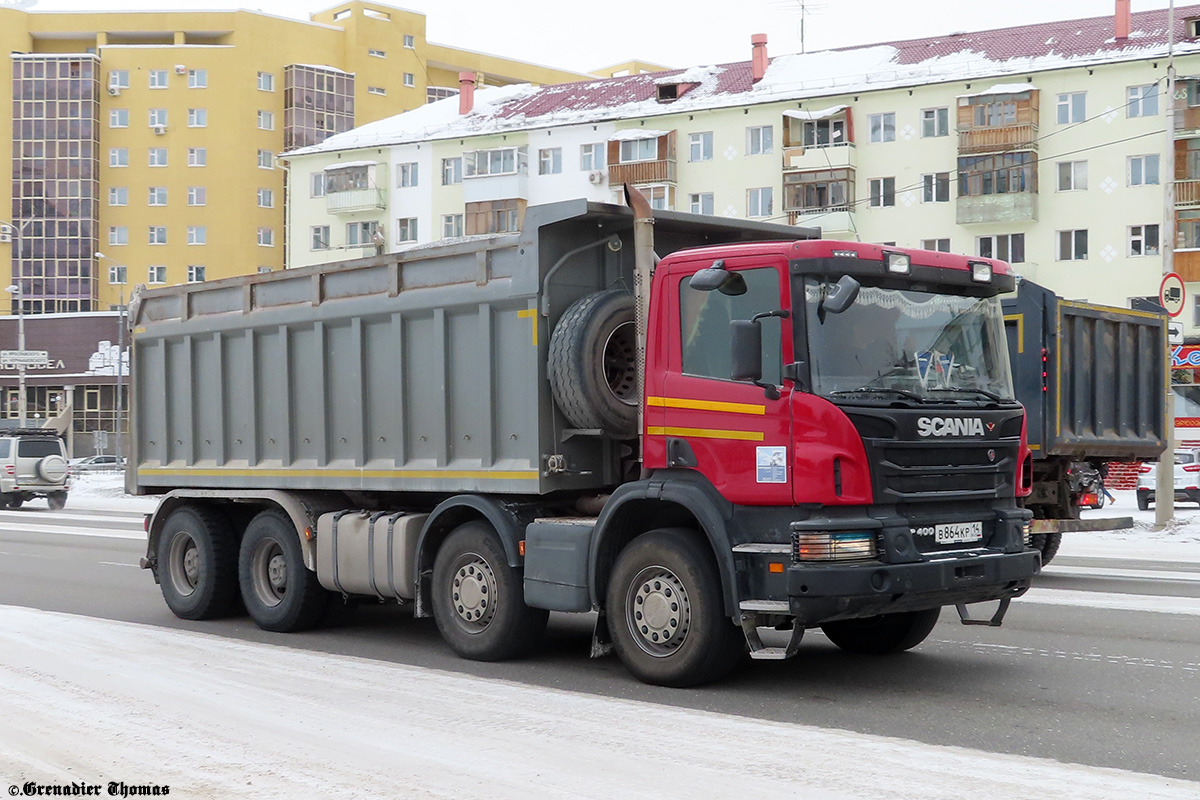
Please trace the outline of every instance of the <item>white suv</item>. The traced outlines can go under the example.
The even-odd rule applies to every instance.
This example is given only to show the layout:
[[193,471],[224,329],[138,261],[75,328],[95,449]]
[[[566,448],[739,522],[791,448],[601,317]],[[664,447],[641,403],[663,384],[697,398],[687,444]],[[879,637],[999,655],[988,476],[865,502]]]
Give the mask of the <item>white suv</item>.
[[45,497],[51,509],[60,509],[65,506],[68,489],[68,467],[64,443],[54,432],[36,429],[17,429],[13,430],[0,430],[0,507],[18,508],[24,501],[37,497]]
[[[1200,450],[1174,450],[1174,500],[1200,503]],[[1139,510],[1148,510],[1155,499],[1157,465],[1145,462],[1139,469],[1136,493]]]

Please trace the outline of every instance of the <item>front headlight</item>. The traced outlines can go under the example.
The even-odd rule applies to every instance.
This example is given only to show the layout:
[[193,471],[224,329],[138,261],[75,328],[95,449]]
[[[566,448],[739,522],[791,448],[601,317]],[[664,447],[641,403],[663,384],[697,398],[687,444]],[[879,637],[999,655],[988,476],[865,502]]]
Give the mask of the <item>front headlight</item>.
[[839,532],[798,532],[793,534],[794,560],[815,562],[828,561],[866,560],[874,558],[876,553],[875,535],[871,532],[861,531]]

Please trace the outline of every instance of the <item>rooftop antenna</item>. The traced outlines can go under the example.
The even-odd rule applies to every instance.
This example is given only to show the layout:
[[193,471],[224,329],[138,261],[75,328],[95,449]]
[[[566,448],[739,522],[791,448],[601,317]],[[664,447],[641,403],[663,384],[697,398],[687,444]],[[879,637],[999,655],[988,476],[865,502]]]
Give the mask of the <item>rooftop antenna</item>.
[[813,0],[794,0],[799,8],[800,20],[798,29],[800,42],[800,51],[802,54],[806,52],[806,17],[811,14],[823,11],[826,7],[824,4],[811,2]]

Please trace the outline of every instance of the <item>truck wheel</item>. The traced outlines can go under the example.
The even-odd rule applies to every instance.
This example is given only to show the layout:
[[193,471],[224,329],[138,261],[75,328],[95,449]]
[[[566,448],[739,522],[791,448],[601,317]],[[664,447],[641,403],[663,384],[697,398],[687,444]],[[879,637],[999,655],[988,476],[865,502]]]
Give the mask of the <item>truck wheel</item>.
[[67,499],[67,492],[52,492],[47,497],[48,505],[51,510],[60,510],[65,507]]
[[565,416],[577,428],[598,429],[615,438],[629,439],[637,436],[637,363],[633,297],[624,290],[610,290],[587,295],[570,306],[558,322],[551,336],[548,361],[549,378],[555,400]]
[[1059,550],[1061,544],[1062,536],[1062,532],[1051,532],[1043,534],[1036,534],[1031,537],[1031,547],[1037,550],[1041,553],[1041,562],[1042,566],[1049,564]]
[[632,674],[645,683],[676,687],[694,686],[719,679],[730,672],[747,651],[744,635],[725,614],[720,575],[705,541],[694,531],[686,529],[660,529],[639,536],[620,551],[607,590],[606,610],[611,638],[619,657]]
[[298,534],[290,519],[278,511],[268,510],[259,513],[250,521],[243,536],[238,561],[238,573],[242,599],[250,616],[261,629],[278,632],[293,632],[313,627],[321,618],[328,601],[328,593],[320,584],[316,574],[305,567]]
[[18,493],[11,493],[11,494],[4,495],[7,507],[15,509],[21,507],[24,501],[24,497]]
[[523,578],[520,570],[508,565],[503,546],[494,530],[486,523],[475,521],[458,526],[447,538],[437,553],[434,564],[432,599],[434,617],[443,638],[454,652],[464,658],[481,661],[500,661],[519,656],[529,651],[539,640],[547,623],[548,611],[526,607],[523,597]]
[[878,615],[870,618],[845,620],[828,623],[822,626],[823,633],[839,648],[853,653],[879,655],[901,652],[916,646],[926,639],[938,620],[941,608],[927,610]]
[[210,510],[199,506],[184,506],[172,512],[166,521],[157,545],[157,574],[164,599],[172,612],[182,619],[197,620],[217,618],[231,611],[237,601],[237,545],[233,531],[224,519]]

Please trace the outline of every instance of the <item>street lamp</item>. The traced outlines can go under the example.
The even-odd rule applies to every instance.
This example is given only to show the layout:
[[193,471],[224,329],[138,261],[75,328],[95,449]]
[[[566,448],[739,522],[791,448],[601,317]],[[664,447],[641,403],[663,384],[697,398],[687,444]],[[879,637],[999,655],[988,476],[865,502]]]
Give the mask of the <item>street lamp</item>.
[[[115,425],[115,454],[118,464],[121,464],[122,450],[123,417],[124,413],[123,398],[125,363],[124,346],[124,332],[126,321],[126,311],[124,301],[122,284],[120,291],[120,298],[118,307],[120,312],[118,336],[117,381],[116,388],[115,411],[116,420]],[[94,255],[97,260],[104,259],[111,261],[118,266],[122,266],[98,250]]]
[[[25,351],[25,320],[23,298],[23,293],[20,284],[12,284],[4,290],[13,294],[17,303],[19,320],[18,335],[18,350]],[[24,428],[26,424],[26,380],[25,365],[23,361],[18,363],[19,379],[19,396],[18,401],[19,427]]]

